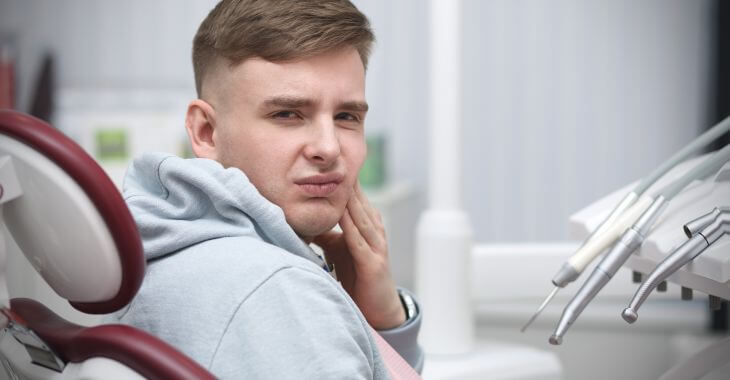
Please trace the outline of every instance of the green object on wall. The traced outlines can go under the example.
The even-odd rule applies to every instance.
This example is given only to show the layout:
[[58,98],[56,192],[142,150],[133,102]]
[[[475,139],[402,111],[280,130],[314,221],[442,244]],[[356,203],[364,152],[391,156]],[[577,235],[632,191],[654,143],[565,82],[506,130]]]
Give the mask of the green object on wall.
[[126,128],[100,128],[95,131],[96,154],[96,158],[102,161],[123,161],[129,159],[128,133]]
[[386,138],[382,135],[373,135],[366,138],[368,153],[363,165],[359,173],[359,179],[361,186],[369,188],[376,188],[384,185],[386,178],[386,168],[385,145]]

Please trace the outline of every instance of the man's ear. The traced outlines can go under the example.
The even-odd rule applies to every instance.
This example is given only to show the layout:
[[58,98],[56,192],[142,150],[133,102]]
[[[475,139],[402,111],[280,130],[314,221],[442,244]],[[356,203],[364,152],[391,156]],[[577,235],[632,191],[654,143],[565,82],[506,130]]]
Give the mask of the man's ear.
[[218,133],[215,115],[215,111],[212,106],[203,100],[199,99],[194,99],[188,106],[185,124],[186,128],[191,144],[192,150],[196,157],[213,159],[217,160],[218,154],[215,135]]

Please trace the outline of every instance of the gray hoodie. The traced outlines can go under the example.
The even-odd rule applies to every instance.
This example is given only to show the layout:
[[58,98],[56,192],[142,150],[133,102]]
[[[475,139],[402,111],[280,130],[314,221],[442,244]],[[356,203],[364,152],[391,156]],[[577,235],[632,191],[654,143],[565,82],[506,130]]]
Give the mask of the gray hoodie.
[[[124,185],[124,196],[139,228],[148,264],[142,288],[130,305],[117,314],[120,321],[143,329],[171,344],[222,378],[271,379],[386,379],[388,375],[366,321],[351,298],[326,270],[326,264],[287,224],[282,210],[262,196],[239,169],[224,169],[218,162],[205,159],[184,159],[162,154],[147,154],[134,161],[127,174]],[[413,366],[420,370],[423,364],[423,353],[416,344],[420,315],[402,326],[379,333]]]

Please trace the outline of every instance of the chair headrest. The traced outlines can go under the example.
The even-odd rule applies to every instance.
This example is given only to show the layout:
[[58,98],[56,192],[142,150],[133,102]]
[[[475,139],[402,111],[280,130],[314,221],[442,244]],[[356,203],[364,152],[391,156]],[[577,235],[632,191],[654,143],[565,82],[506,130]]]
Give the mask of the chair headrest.
[[139,289],[144,275],[145,265],[142,245],[136,225],[120,193],[101,167],[78,145],[48,124],[31,116],[10,110],[0,110],[0,158],[9,156],[12,160],[23,195],[4,204],[2,216],[9,232],[28,260],[55,292],[68,300],[72,306],[83,312],[97,314],[114,312],[129,303]]

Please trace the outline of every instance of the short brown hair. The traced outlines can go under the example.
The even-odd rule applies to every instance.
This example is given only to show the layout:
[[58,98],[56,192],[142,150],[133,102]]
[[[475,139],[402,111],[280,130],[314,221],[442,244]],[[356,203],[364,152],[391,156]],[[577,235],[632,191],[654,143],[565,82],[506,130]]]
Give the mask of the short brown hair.
[[231,65],[235,65],[249,58],[259,57],[269,61],[286,61],[309,57],[343,47],[350,46],[357,50],[364,65],[366,67],[374,37],[368,19],[349,0],[223,0],[218,3],[201,24],[194,38],[192,56],[196,88],[199,97],[202,96],[202,82],[209,67],[219,58],[226,58]]

